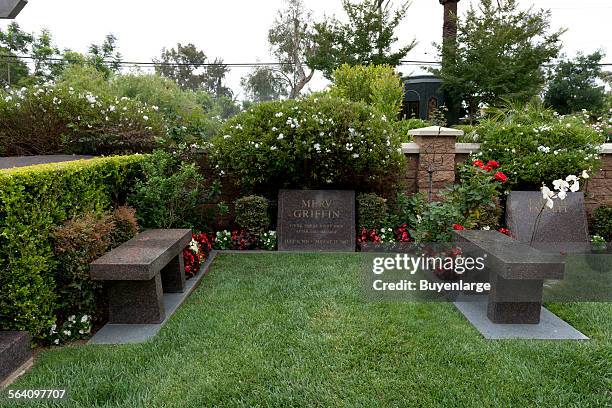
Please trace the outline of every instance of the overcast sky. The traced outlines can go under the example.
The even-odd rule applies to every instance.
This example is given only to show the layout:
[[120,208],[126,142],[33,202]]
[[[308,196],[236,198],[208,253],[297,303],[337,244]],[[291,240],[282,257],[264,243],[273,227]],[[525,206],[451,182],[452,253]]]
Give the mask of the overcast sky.
[[[113,33],[118,37],[120,51],[126,61],[149,61],[160,54],[161,47],[173,47],[177,42],[194,44],[205,51],[209,58],[221,57],[227,63],[262,62],[271,61],[267,40],[267,31],[284,0],[230,0],[218,1],[184,0],[161,1],[149,0],[30,0],[16,20],[26,31],[37,32],[44,28],[50,29],[57,44],[61,47],[83,52],[91,42],[101,43],[106,34]],[[569,30],[563,37],[565,54],[574,55],[578,51],[589,53],[602,48],[608,56],[605,61],[612,61],[612,0],[521,0],[522,4],[551,9],[553,28],[565,27]],[[431,60],[437,58],[432,43],[441,39],[443,9],[438,0],[414,0],[409,12],[398,33],[401,41],[406,42],[415,37],[419,44],[406,58],[412,60]],[[341,0],[305,0],[306,6],[312,10],[315,20],[327,15],[342,15]],[[248,72],[248,68],[233,68],[228,83],[237,94],[240,90],[240,78]],[[400,67],[403,74],[423,72],[417,66]],[[478,0],[463,0],[458,4],[460,13]],[[325,86],[325,81],[319,77],[310,86],[315,91]],[[9,22],[0,19],[0,27],[4,28]]]

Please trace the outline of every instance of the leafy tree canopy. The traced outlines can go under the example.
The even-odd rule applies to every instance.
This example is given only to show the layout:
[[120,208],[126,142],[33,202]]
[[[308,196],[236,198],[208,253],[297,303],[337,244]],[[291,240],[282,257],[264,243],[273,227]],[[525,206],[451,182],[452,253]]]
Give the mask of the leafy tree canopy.
[[322,71],[328,79],[332,78],[334,70],[344,64],[352,65],[389,65],[394,67],[399,65],[401,61],[416,44],[414,40],[402,46],[396,51],[391,50],[398,40],[396,33],[396,29],[403,20],[411,2],[403,1],[398,8],[393,8],[390,0],[366,0],[355,2],[348,0],[342,0],[343,7],[349,21],[345,23],[334,18],[315,24],[315,31],[313,37],[316,51],[308,60],[309,66]]
[[598,51],[590,55],[579,54],[574,60],[565,59],[560,61],[552,71],[544,99],[546,103],[559,113],[568,114],[584,109],[595,112],[601,111],[604,105],[605,97],[605,88],[597,83],[597,79],[602,76],[602,69],[600,65],[604,54]]
[[454,101],[460,101],[467,107],[469,114],[473,117],[483,105],[495,105],[504,99],[527,101],[541,91],[545,81],[543,65],[557,57],[561,46],[560,37],[564,30],[550,32],[550,10],[520,9],[517,0],[481,0],[478,6],[471,5],[464,18],[458,18],[458,32],[456,47],[453,42],[437,46],[443,58],[442,68],[430,70],[444,80],[444,87],[450,94]]

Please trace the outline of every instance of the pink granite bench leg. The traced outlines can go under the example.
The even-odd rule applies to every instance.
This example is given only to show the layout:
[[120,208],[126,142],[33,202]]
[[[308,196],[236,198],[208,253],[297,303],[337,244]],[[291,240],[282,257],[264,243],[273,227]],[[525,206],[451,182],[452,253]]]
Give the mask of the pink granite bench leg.
[[160,274],[157,274],[154,278],[145,281],[141,280],[137,281],[115,281],[111,283],[109,293],[109,323],[118,324],[142,324],[161,323],[165,317],[163,298],[162,284]]

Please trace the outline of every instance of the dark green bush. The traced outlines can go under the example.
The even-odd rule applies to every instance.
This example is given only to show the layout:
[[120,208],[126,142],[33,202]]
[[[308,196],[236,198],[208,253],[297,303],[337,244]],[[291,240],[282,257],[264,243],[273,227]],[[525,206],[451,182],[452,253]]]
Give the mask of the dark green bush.
[[263,192],[283,188],[357,188],[363,191],[391,176],[397,175],[405,157],[399,152],[400,142],[388,121],[375,109],[365,104],[327,97],[261,103],[229,120],[219,134],[213,140],[212,158],[220,173],[233,177],[239,187],[251,192]]
[[197,214],[197,208],[202,192],[203,177],[199,174],[196,165],[183,162],[175,155],[159,150],[151,154],[143,166],[143,177],[136,182],[132,194],[128,197],[128,201],[135,209],[141,226],[148,228],[170,228],[193,227]]
[[268,201],[266,198],[259,196],[251,195],[236,200],[235,208],[236,222],[239,227],[254,235],[260,235],[268,231],[270,224],[270,219],[268,213]]
[[608,242],[612,242],[612,206],[608,205],[602,205],[596,209],[593,214],[593,221],[592,225],[593,229],[592,234],[601,236]]
[[358,229],[366,228],[367,230],[378,229],[383,226],[387,218],[387,206],[386,199],[372,193],[362,193],[357,196],[358,225]]
[[58,311],[58,298],[55,281],[58,265],[50,236],[54,227],[77,215],[92,211],[100,214],[112,205],[114,200],[124,196],[140,173],[141,164],[147,156],[134,156],[99,158],[85,161],[43,165],[0,171],[0,285],[2,295],[0,299],[0,330],[28,330],[37,339],[53,324]]

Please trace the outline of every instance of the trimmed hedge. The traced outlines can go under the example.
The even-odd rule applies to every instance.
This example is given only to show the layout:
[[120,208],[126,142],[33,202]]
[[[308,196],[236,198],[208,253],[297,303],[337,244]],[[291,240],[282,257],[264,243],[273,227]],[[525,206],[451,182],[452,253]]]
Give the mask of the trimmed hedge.
[[77,215],[91,211],[100,213],[124,199],[126,191],[141,172],[141,164],[146,156],[134,155],[102,158],[64,163],[47,164],[0,171],[0,293],[0,330],[27,330],[37,339],[54,323],[59,302],[55,290],[56,261],[50,236],[54,227]]

